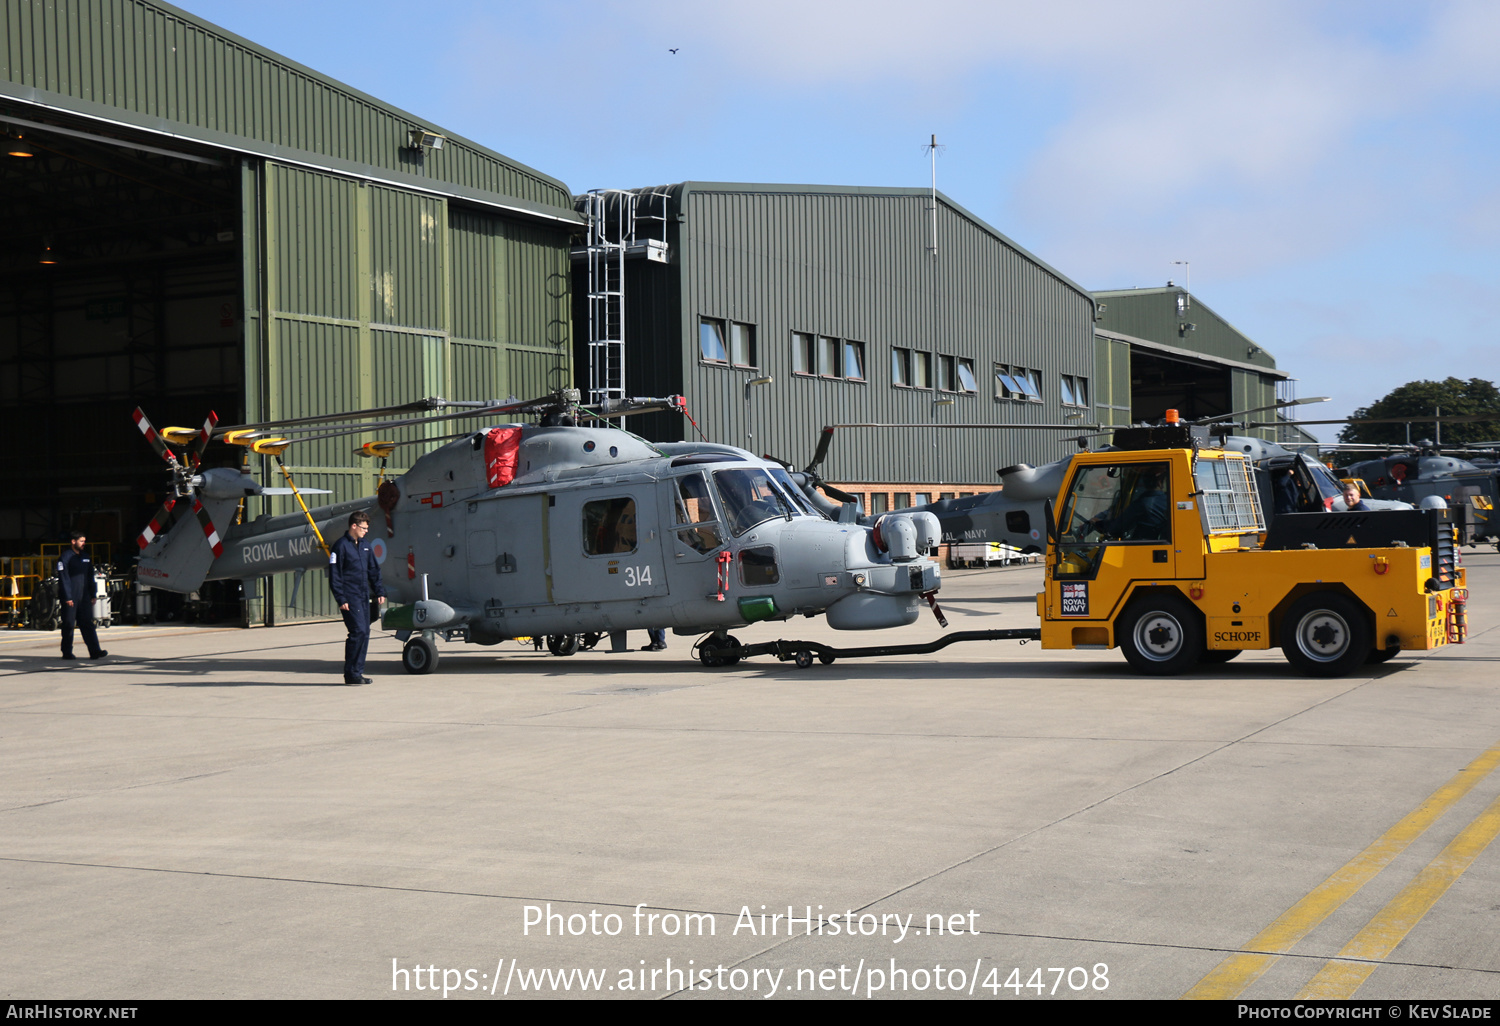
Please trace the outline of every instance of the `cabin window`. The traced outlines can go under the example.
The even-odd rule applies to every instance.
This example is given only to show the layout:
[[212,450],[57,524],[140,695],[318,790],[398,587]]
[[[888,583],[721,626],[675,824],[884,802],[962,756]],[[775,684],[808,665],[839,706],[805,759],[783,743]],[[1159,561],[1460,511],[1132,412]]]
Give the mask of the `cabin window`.
[[583,508],[584,551],[589,555],[601,555],[634,552],[637,546],[636,504],[633,498],[622,497],[587,502]]

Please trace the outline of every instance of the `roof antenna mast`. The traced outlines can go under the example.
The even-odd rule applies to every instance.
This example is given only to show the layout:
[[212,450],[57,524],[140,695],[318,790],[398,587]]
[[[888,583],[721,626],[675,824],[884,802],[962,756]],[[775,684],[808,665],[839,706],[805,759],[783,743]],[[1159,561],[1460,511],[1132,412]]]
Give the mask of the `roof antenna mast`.
[[933,133],[929,144],[922,148],[930,154],[932,170],[931,203],[931,244],[929,248],[934,260],[938,254],[937,239],[936,167],[936,158],[940,151],[947,147],[938,145],[935,133]]

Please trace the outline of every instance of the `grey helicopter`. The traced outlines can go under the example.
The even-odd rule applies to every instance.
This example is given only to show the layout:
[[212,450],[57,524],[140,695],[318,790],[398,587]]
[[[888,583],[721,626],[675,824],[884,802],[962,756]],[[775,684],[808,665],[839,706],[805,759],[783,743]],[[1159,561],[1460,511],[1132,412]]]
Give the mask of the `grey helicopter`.
[[[937,612],[940,567],[924,554],[938,543],[939,527],[931,513],[891,513],[868,525],[828,518],[781,465],[725,445],[647,442],[610,422],[631,412],[684,408],[682,398],[617,400],[599,407],[581,407],[576,389],[533,400],[460,403],[434,398],[402,406],[263,424],[156,431],[138,409],[137,424],[170,466],[173,495],[140,537],[139,579],[155,588],[187,593],[207,580],[246,578],[327,566],[327,546],[355,511],[365,511],[389,602],[381,624],[403,642],[403,666],[414,675],[432,672],[439,662],[437,639],[489,646],[517,637],[545,637],[554,655],[571,655],[584,635],[663,627],[685,636],[705,635],[695,647],[704,666],[730,665],[741,659],[741,644],[729,631],[756,622],[822,615],[835,630],[878,630],[913,623],[924,600]],[[384,480],[374,496],[309,509],[270,516],[227,527],[243,498],[269,493],[246,472],[229,466],[203,470],[198,460],[211,438],[276,457],[300,441],[446,421],[531,415],[536,421],[463,430],[415,460],[404,474]],[[368,441],[355,451],[386,460],[398,443]]]
[[[1500,489],[1500,474],[1495,466],[1496,443],[1480,442],[1464,447],[1449,447],[1428,438],[1407,444],[1345,443],[1321,447],[1353,462],[1339,467],[1338,476],[1363,485],[1362,491],[1369,493],[1364,503],[1373,508],[1395,508],[1444,506],[1454,509],[1460,537],[1465,545],[1500,541],[1500,523],[1492,513]],[[1484,415],[1434,415],[1430,417],[1389,417],[1307,422],[1314,424],[1402,424],[1409,425],[1434,423],[1440,436],[1443,423],[1470,423],[1484,419]]]
[[1424,439],[1413,449],[1381,457],[1354,462],[1341,470],[1344,475],[1362,480],[1377,499],[1397,499],[1420,504],[1432,504],[1436,500],[1461,512],[1459,520],[1461,535],[1466,543],[1500,542],[1500,523],[1492,517],[1497,490],[1497,470],[1493,463],[1481,459],[1486,453],[1493,458],[1493,452],[1484,450],[1462,450],[1464,455],[1482,457],[1473,461],[1461,457],[1458,451],[1441,449]]

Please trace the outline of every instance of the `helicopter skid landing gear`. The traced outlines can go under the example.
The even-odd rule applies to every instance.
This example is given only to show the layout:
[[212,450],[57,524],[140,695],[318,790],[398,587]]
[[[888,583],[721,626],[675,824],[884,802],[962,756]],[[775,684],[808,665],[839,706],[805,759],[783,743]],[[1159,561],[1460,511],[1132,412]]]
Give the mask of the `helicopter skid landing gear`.
[[429,674],[436,668],[439,658],[435,642],[426,632],[410,637],[403,650],[402,663],[407,672],[414,674]]

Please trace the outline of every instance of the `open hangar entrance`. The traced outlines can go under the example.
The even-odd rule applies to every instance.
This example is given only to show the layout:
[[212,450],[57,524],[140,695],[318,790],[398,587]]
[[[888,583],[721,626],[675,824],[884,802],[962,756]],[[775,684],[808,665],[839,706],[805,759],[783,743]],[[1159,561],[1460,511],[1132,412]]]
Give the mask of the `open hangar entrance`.
[[1184,420],[1196,420],[1232,412],[1232,371],[1226,366],[1135,346],[1130,350],[1131,400],[1131,422],[1136,423],[1159,422],[1167,409],[1176,409]]
[[161,461],[135,427],[130,412],[140,404],[156,425],[200,425],[211,408],[228,422],[242,418],[244,392],[242,195],[240,162],[231,155],[89,119],[0,102],[7,145],[0,157],[0,218],[9,241],[0,253],[0,358],[8,367],[0,377],[0,401],[9,433],[0,506],[0,554],[34,554],[41,544],[65,541],[71,528],[85,530],[92,542],[109,542],[115,562],[128,561],[136,535],[162,501],[168,479]]

